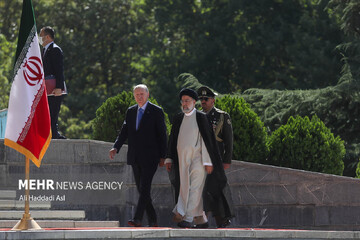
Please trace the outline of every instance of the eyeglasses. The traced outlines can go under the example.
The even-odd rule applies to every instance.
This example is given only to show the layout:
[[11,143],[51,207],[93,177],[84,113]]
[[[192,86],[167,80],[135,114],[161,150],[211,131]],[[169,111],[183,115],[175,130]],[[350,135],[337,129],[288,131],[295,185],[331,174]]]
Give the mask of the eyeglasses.
[[207,101],[211,98],[205,97],[200,97],[199,100],[201,101],[205,100],[203,101]]

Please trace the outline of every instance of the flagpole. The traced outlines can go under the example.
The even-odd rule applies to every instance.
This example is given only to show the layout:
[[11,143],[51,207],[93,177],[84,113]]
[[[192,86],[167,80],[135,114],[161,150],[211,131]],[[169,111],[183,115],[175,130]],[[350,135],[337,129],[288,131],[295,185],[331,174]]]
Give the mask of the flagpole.
[[25,172],[26,183],[25,194],[25,214],[24,212],[22,219],[11,229],[14,230],[18,231],[25,230],[40,230],[41,228],[31,216],[29,212],[29,196],[30,180],[29,176],[30,170],[30,161],[28,157],[26,157]]

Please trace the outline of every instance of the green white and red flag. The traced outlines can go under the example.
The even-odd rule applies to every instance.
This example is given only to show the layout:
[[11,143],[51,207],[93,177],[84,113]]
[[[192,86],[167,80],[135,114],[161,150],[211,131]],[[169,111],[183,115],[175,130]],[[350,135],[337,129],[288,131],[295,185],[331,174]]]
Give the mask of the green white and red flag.
[[28,158],[32,160],[37,167],[40,167],[42,159],[51,141],[51,124],[45,84],[41,53],[37,33],[34,12],[31,0],[23,0],[23,6],[19,34],[14,69],[14,75],[10,94],[4,144],[23,154]]

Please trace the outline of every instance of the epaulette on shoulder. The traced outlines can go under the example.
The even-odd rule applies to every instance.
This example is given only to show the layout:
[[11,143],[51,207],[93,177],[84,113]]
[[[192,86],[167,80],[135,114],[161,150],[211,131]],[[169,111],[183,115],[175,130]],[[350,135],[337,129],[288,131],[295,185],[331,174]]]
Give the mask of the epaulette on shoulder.
[[216,108],[215,107],[216,112],[224,114],[226,114],[226,112],[220,109]]

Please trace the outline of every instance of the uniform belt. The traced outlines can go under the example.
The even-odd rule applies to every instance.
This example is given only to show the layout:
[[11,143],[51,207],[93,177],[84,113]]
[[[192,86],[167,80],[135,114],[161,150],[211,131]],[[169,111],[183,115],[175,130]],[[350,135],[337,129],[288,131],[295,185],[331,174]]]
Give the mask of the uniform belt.
[[218,135],[222,129],[224,122],[224,115],[222,114],[220,114],[220,118],[216,126],[215,131],[215,136],[217,141],[222,142],[223,142],[223,138],[222,140],[219,136],[218,138]]

